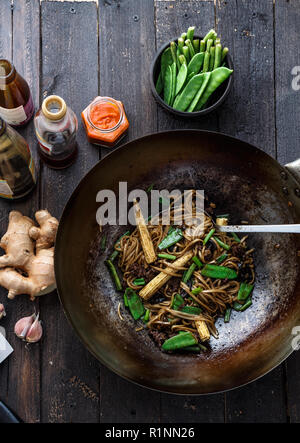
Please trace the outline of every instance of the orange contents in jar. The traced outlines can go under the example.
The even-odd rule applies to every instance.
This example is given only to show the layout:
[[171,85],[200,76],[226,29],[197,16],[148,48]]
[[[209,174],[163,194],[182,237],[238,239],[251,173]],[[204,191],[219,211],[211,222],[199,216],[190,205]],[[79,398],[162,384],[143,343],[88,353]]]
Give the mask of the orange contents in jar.
[[102,103],[96,103],[90,107],[90,119],[93,124],[97,127],[103,129],[110,129],[116,126],[120,119],[120,112],[117,106],[110,102],[106,102]]
[[129,126],[129,125],[122,102],[113,99],[109,97],[96,97],[93,101],[81,114],[85,127],[88,138],[90,142],[101,146],[112,147],[116,145],[125,134]]

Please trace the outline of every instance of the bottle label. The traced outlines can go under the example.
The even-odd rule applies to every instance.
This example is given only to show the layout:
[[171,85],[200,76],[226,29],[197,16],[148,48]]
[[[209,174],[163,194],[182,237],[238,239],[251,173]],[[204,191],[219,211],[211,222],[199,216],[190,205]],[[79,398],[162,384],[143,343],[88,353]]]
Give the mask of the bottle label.
[[46,154],[51,155],[53,146],[52,145],[45,142],[45,140],[42,144],[39,140],[38,142],[41,148]]
[[8,184],[6,180],[0,180],[0,197],[5,198],[12,198],[13,196],[13,192]]
[[31,118],[34,111],[34,107],[32,98],[31,95],[28,101],[25,106],[18,106],[20,107],[10,109],[6,108],[0,107],[0,117],[4,119],[8,124],[13,125],[22,125],[26,123]]

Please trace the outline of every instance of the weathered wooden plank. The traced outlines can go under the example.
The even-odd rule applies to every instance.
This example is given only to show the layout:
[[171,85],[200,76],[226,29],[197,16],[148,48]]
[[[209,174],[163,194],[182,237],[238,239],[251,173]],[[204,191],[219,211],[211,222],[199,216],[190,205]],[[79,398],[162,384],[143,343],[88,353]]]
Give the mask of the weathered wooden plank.
[[[26,295],[9,303],[10,310],[9,317],[9,325],[11,341],[15,351],[10,360],[8,380],[8,403],[25,422],[38,422],[40,418],[40,343],[27,347],[18,339],[12,333],[15,322],[20,318],[32,314],[35,309],[39,310],[39,301],[33,304]],[[17,70],[29,83],[34,99],[35,105],[38,106],[39,100],[39,37],[39,20],[40,6],[38,0],[28,1],[14,0],[13,11],[13,45],[12,49],[13,61]],[[38,186],[23,202],[14,202],[11,209],[20,210],[23,214],[33,217],[34,213],[39,207],[39,191]],[[30,147],[38,169],[38,163],[35,148],[35,139],[33,125],[31,121],[25,128],[18,130],[26,139]]]
[[246,386],[227,393],[226,394],[226,422],[231,423],[278,423],[287,421],[285,398],[284,373],[283,364],[279,367],[260,379]]
[[[149,81],[149,74],[150,64],[155,51],[154,6],[152,1],[128,0],[108,2],[104,0],[99,0],[100,62],[100,95],[108,95],[120,100],[124,103],[130,124],[129,133],[124,141],[139,137],[147,133],[156,131],[156,106],[151,96]],[[160,394],[140,388],[120,378],[102,367],[101,372],[101,395],[100,418],[101,422],[159,422]],[[102,156],[110,150],[102,149]]]
[[276,93],[276,122],[278,153],[278,160],[283,164],[294,160],[299,157],[299,126],[300,122],[299,103],[300,92],[299,88],[300,82],[297,78],[300,73],[300,56],[298,40],[299,35],[300,12],[298,3],[294,1],[290,1],[276,0],[275,5],[275,53],[276,61],[275,65]]
[[[10,0],[6,0],[0,3],[0,57],[7,58],[12,58],[12,14],[10,6]],[[9,359],[8,359],[0,365],[0,399],[9,404],[11,399],[8,398],[8,385],[9,363]],[[10,315],[12,311],[8,306],[6,298],[6,291],[2,288],[0,288],[0,302],[5,305],[7,312],[7,317],[1,320],[1,326],[5,328],[7,334],[12,324]],[[0,224],[1,234],[5,233],[7,219],[5,215],[9,212],[10,204],[3,199],[0,200]],[[10,340],[10,336],[8,334],[8,340]]]
[[257,0],[252,1],[236,0],[229,2],[225,0],[218,0],[216,7],[216,16],[217,28],[222,40],[229,48],[233,60],[235,73],[233,88],[228,98],[219,111],[219,127],[221,131],[227,132],[249,142],[256,144],[271,155],[276,156],[275,137],[274,88],[273,23],[273,4],[272,0],[261,1]]
[[2,0],[0,7],[0,21],[1,25],[0,30],[0,56],[3,58],[12,59],[12,11],[11,0]]
[[[59,217],[68,198],[84,174],[98,160],[98,151],[88,144],[80,118],[80,112],[98,92],[98,59],[97,12],[95,3],[61,3],[44,1],[41,6],[42,50],[42,87],[43,97],[54,93],[62,96],[75,112],[79,120],[78,142],[79,154],[76,163],[67,169],[56,172],[43,165],[41,204],[49,209],[55,216]],[[42,422],[97,422],[99,418],[99,365],[78,340],[66,320],[56,294],[43,298],[41,310],[46,332],[42,350],[42,397],[45,402],[42,403]]]
[[[168,40],[177,36],[186,31],[189,26],[196,25],[196,33],[200,33],[203,37],[208,30],[214,27],[215,22],[214,7],[214,3],[209,1],[192,0],[187,2],[185,1],[163,1],[155,0],[156,12],[156,36],[158,48]],[[177,396],[162,394],[161,403],[161,416],[162,422],[224,422],[224,394],[212,396],[200,397]],[[174,128],[190,128],[217,129],[217,115],[213,114],[198,120],[189,119],[185,120],[179,120],[168,114],[158,106],[158,130],[164,130]]]
[[[100,89],[101,95],[107,95],[123,101],[130,124],[128,135],[122,142],[135,138],[155,130],[156,115],[156,107],[151,95],[149,80],[150,65],[155,51],[155,32],[153,20],[154,14],[153,1],[141,2],[137,0],[107,1],[99,0],[99,26],[100,40],[99,44],[100,58]],[[110,149],[102,149],[102,155],[109,153]]]
[[[283,164],[294,160],[300,157],[299,142],[299,129],[300,121],[299,104],[300,92],[299,88],[300,82],[297,77],[300,73],[300,54],[298,46],[300,15],[299,5],[293,1],[276,0],[275,5],[275,66],[276,114],[278,160]],[[286,361],[287,375],[287,402],[289,418],[291,422],[300,423],[300,382],[299,378],[300,368],[300,353],[296,352]]]
[[[218,0],[216,7],[217,29],[221,36],[222,40],[230,49],[230,53],[233,59],[235,72],[233,91],[219,112],[219,130],[258,145],[266,152],[274,156],[276,155],[274,94],[273,15],[273,1],[269,0],[263,2],[256,0],[250,2],[246,1],[232,1]],[[283,368],[281,367],[276,369],[262,379],[245,387],[226,394],[227,422],[281,422],[286,420]]]
[[[194,33],[203,37],[209,29],[213,28],[215,23],[214,2],[205,0],[155,0],[156,14],[156,40],[158,49],[166,42],[171,39],[179,36],[186,31],[188,27],[194,25],[196,28]],[[158,130],[164,130],[185,128],[206,129],[217,130],[217,114],[213,113],[199,118],[189,118],[185,119],[172,115],[158,106]]]
[[[15,350],[9,361],[9,371],[6,378],[7,384],[5,400],[10,407],[16,411],[21,418],[27,422],[37,422],[40,418],[40,360],[39,356],[40,348],[39,344],[27,348],[13,333],[14,324],[19,318],[31,314],[35,309],[39,310],[37,302],[35,308],[27,297],[21,297],[13,301],[6,302],[7,310],[6,326],[9,340]],[[36,105],[38,104],[39,94],[39,38],[35,38],[39,35],[39,0],[27,1],[14,0],[13,6],[9,1],[2,2],[0,9],[5,6],[6,14],[0,13],[2,19],[1,28],[2,34],[0,43],[2,55],[12,60],[20,74],[26,78],[32,90]],[[8,214],[11,209],[16,209],[29,216],[33,216],[34,211],[38,208],[39,192],[37,187],[23,202],[0,203],[3,210],[3,219],[1,216],[1,236],[5,232],[8,220]],[[27,139],[36,160],[34,145],[33,125],[31,121],[24,129],[18,131]],[[13,30],[10,29],[13,24]]]

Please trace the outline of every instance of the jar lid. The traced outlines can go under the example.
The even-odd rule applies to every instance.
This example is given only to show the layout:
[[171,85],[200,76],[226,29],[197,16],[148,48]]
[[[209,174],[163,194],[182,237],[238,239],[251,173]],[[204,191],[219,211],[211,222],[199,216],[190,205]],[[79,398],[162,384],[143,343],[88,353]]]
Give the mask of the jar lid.
[[44,100],[42,104],[42,111],[46,118],[50,119],[51,120],[59,120],[65,116],[67,109],[67,107],[65,101],[60,97],[56,95],[51,95],[44,99]]

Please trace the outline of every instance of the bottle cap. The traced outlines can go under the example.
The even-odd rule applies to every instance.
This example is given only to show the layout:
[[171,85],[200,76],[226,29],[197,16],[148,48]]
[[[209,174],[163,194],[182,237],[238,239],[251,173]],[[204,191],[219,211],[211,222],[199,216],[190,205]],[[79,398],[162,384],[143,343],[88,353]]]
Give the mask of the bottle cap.
[[51,120],[58,120],[62,119],[65,115],[67,110],[67,107],[65,101],[60,97],[56,95],[52,95],[46,98],[45,98],[42,104],[42,111],[46,118],[50,119]]

